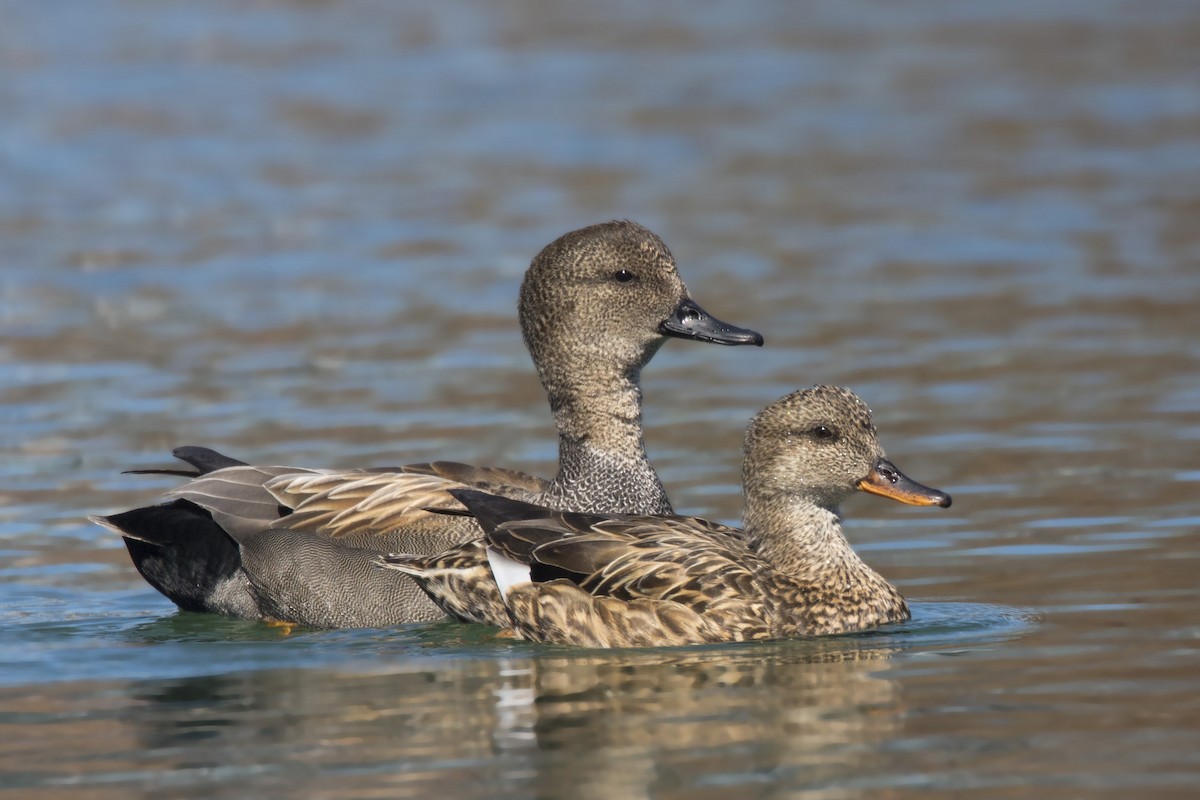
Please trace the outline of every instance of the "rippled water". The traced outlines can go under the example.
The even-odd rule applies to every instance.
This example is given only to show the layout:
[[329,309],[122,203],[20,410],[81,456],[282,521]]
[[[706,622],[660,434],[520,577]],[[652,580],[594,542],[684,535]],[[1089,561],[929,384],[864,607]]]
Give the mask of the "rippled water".
[[[170,4],[104,0],[85,4],[3,3],[0,70],[0,785],[24,797],[497,796],[665,797],[1194,796],[1200,776],[1200,11],[1194,2],[714,3],[700,5],[412,4],[293,2]],[[649,450],[678,508],[731,521],[738,516],[738,443],[747,417],[788,390],[820,381],[851,385],[871,403],[888,453],[911,476],[955,495],[944,513],[859,498],[846,505],[851,541],[914,602],[914,621],[863,635],[799,642],[607,653],[530,646],[450,623],[388,631],[294,631],[178,612],[137,577],[120,542],[82,517],[147,503],[173,482],[119,472],[162,463],[176,444],[204,443],[257,462],[352,466],[443,457],[551,471],[553,430],[514,323],[515,290],[531,255],[564,230],[614,217],[637,218],[667,239],[698,302],[767,336],[761,352],[671,342],[644,373]]]

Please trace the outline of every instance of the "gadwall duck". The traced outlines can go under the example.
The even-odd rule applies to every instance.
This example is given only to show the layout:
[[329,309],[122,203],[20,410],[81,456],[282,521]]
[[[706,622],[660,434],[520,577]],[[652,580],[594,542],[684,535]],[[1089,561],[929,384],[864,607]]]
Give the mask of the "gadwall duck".
[[[908,619],[911,614],[900,592],[859,558],[843,535],[837,506],[856,489],[915,505],[950,506],[950,496],[911,481],[886,459],[866,405],[850,390],[819,386],[790,394],[758,413],[747,428],[743,466],[744,528],[739,530],[693,518],[563,512],[470,490],[452,492],[478,520],[486,533],[486,553],[515,634],[528,640],[594,647],[640,647],[804,637],[850,632]],[[391,554],[381,561],[411,576],[450,613],[458,617],[475,592],[488,597],[491,587],[464,586],[460,576],[430,568],[453,562],[449,554],[435,559]],[[477,549],[472,543],[456,553],[474,570]]]
[[670,336],[728,345],[762,345],[761,334],[718,321],[693,302],[666,245],[654,233],[631,221],[615,221],[570,232],[545,247],[533,260],[520,289],[519,316],[524,338],[550,402],[559,435],[559,472],[549,481],[516,471],[440,462],[385,469],[337,470],[250,466],[205,448],[183,447],[174,452],[195,471],[145,470],[194,478],[165,496],[166,503],[90,519],[121,534],[140,574],[182,609],[330,628],[383,626],[444,616],[407,577],[372,566],[379,554],[398,551],[433,554],[482,534],[474,520],[430,513],[432,508],[461,508],[446,490],[472,488],[563,509],[651,514],[672,512],[662,484],[646,456],[641,423],[640,370]]

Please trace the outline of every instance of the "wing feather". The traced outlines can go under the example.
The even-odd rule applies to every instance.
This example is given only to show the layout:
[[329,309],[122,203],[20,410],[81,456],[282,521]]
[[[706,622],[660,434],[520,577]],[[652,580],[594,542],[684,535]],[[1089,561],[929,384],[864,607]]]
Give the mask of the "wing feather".
[[513,490],[531,495],[541,494],[548,488],[549,482],[539,477],[517,470],[493,467],[482,467],[449,461],[437,461],[433,462],[408,465],[395,471],[439,477],[451,482],[493,494],[500,494],[504,496],[515,496]]
[[217,470],[201,476],[165,493],[167,502],[179,499],[189,500],[209,512],[216,523],[236,539],[260,531],[277,523],[281,516],[280,503],[266,488],[266,484],[282,475],[295,474],[312,474],[311,470],[277,466],[235,466]]
[[404,473],[371,473],[363,471],[342,471],[304,474],[284,475],[268,482],[265,487],[278,503],[292,509],[288,522],[289,527],[326,534],[335,538],[367,531],[386,533],[414,525],[433,516],[432,508],[459,509],[463,508],[446,490],[460,486],[441,477]]

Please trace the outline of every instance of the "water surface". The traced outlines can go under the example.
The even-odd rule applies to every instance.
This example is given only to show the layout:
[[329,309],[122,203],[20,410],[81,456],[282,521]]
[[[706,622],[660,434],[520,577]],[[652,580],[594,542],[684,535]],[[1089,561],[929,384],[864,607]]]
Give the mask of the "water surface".
[[[584,9],[537,2],[408,4],[317,2],[162,4],[106,0],[85,4],[5,3],[0,59],[0,759],[0,785],[23,798],[318,796],[323,797],[1193,797],[1200,778],[1200,317],[1200,12],[1192,2],[750,3]],[[819,381],[851,385],[872,405],[887,452],[912,477],[954,494],[951,510],[908,509],[864,496],[847,503],[848,532],[861,554],[913,600],[914,621],[871,633],[803,642],[597,653],[498,640],[485,630],[445,624],[380,631],[297,631],[178,612],[136,575],[120,542],[83,518],[148,502],[174,482],[120,471],[167,462],[171,447],[197,442],[258,462],[352,467],[445,458],[552,471],[553,429],[515,325],[516,288],[532,254],[562,231],[613,217],[637,218],[667,239],[698,303],[767,337],[762,351],[670,342],[644,374],[649,450],[679,510],[736,520],[741,429],[751,414],[787,391]]]

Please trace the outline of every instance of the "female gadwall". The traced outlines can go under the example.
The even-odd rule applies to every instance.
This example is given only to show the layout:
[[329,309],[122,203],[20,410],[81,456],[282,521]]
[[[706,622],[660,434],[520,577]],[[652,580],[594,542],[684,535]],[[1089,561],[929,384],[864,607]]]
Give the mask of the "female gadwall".
[[443,615],[407,577],[372,566],[379,554],[395,551],[435,553],[482,534],[473,519],[430,513],[438,507],[461,508],[446,490],[472,488],[563,509],[644,514],[671,513],[671,506],[643,447],[639,372],[669,336],[730,345],[763,344],[760,334],[713,319],[691,299],[666,245],[648,229],[629,221],[614,221],[567,233],[543,249],[531,263],[520,290],[519,315],[524,338],[549,399],[559,433],[559,473],[549,481],[514,471],[444,462],[374,470],[331,470],[250,466],[201,447],[178,448],[174,454],[194,467],[194,472],[158,470],[195,478],[164,496],[168,503],[92,519],[122,535],[137,569],[149,583],[183,609],[325,627],[374,627],[439,618]]
[[[790,394],[758,413],[747,428],[743,467],[744,527],[741,531],[694,518],[588,514],[556,511],[471,490],[453,491],[486,531],[487,554],[514,632],[524,639],[593,647],[661,646],[814,636],[855,631],[909,618],[908,606],[898,591],[857,556],[842,534],[838,505],[856,489],[915,505],[950,506],[950,496],[910,481],[885,458],[867,407],[854,393],[838,387],[819,386]],[[453,575],[424,568],[436,559],[387,555],[387,565],[413,576],[430,595],[456,617],[475,587],[465,587]]]

